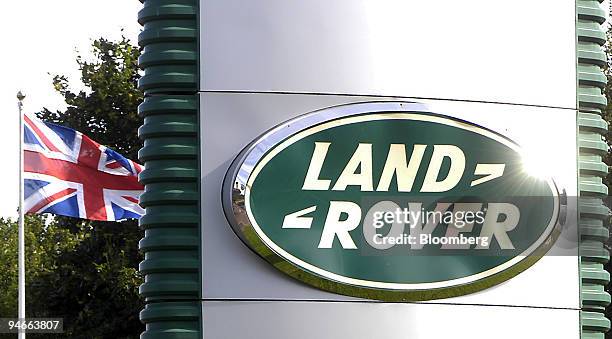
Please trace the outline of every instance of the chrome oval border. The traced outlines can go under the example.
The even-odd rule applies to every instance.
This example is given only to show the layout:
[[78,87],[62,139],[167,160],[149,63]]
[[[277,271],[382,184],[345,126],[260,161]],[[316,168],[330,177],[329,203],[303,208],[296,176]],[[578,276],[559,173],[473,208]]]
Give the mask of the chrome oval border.
[[[417,119],[399,118],[403,120],[432,121],[474,132],[501,143],[520,153],[520,146],[512,140],[485,127],[460,119],[429,110],[424,104],[411,102],[382,102],[354,103],[330,107],[304,114],[281,124],[261,135],[240,152],[229,168],[222,186],[222,204],[225,215],[235,233],[251,250],[288,275],[319,288],[333,292],[353,296],[384,300],[426,300],[456,296],[475,292],[496,285],[517,275],[534,264],[550,249],[560,232],[558,221],[561,206],[557,186],[551,177],[547,179],[554,201],[553,215],[545,231],[527,250],[504,263],[489,270],[465,277],[440,282],[409,284],[385,283],[351,278],[321,269],[290,254],[270,240],[256,223],[248,207],[248,190],[261,168],[278,153],[287,146],[321,130],[332,128],[324,125],[334,120],[344,120],[351,117],[362,116],[364,121],[372,121],[371,117],[378,115],[380,120],[389,119],[391,115],[410,116]],[[257,234],[259,244],[253,244],[245,236],[238,221],[234,208],[233,189],[236,183],[244,189],[243,195],[246,211],[240,211],[242,219],[248,222],[247,226]],[[306,276],[293,274],[275,265],[279,259],[300,269]],[[254,249],[255,245],[264,245],[271,253],[267,255],[258,252]]]

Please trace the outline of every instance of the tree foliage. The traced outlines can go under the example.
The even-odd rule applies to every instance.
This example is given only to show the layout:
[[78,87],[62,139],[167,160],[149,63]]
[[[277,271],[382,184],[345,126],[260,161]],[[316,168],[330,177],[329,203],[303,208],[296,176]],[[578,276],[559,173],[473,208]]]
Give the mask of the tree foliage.
[[68,107],[64,112],[52,112],[46,109],[38,115],[44,120],[58,123],[78,130],[86,134],[95,141],[112,148],[131,159],[137,159],[137,153],[141,145],[136,133],[141,122],[137,114],[137,106],[142,101],[143,95],[136,87],[139,76],[137,62],[140,50],[125,39],[115,42],[100,38],[92,43],[94,61],[88,61],[79,56],[76,61],[81,72],[81,80],[88,90],[82,90],[77,93],[71,91],[69,82],[66,76],[60,75],[53,76],[53,87],[63,96]]
[[[144,236],[134,219],[121,222],[98,222],[56,216],[46,225],[42,216],[27,216],[27,255],[26,308],[28,317],[63,317],[65,334],[45,337],[72,338],[138,338],[144,328],[138,318],[144,304],[138,293],[138,286],[143,282],[137,267],[142,258],[138,250],[138,241]],[[65,98],[67,110],[54,112],[45,109],[38,114],[39,118],[78,130],[100,143],[108,146],[134,160],[141,145],[137,137],[137,130],[141,123],[137,113],[137,107],[143,96],[137,89],[138,74],[137,59],[141,51],[126,39],[111,41],[101,38],[92,42],[93,60],[77,57],[76,61],[81,73],[81,80],[86,88],[74,93],[66,76],[56,75],[53,79],[53,87]],[[0,317],[16,317],[17,251],[16,247],[17,231],[15,221],[0,220],[0,241],[16,246],[3,246],[0,255],[0,265],[8,267],[7,274],[0,277]]]
[[[51,224],[47,225],[43,216],[35,215],[27,215],[25,221],[24,235],[26,250],[25,255],[27,259],[26,274],[30,283],[36,282],[44,275],[56,270],[59,264],[56,260],[61,253],[72,251],[76,245],[86,237],[86,233],[76,234]],[[0,241],[5,245],[0,250],[0,264],[3,268],[3,274],[0,278],[0,289],[3,293],[0,299],[0,317],[17,317],[17,248],[18,226],[16,221],[0,218]],[[35,300],[30,300],[30,307]]]

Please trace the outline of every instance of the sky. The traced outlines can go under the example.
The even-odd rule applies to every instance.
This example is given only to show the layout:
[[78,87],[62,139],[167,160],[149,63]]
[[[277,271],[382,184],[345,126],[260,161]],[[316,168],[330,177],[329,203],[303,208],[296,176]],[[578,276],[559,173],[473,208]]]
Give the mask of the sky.
[[137,0],[21,0],[4,2],[0,13],[0,73],[2,77],[0,84],[0,147],[3,157],[0,169],[0,217],[17,217],[19,179],[18,178],[18,135],[19,125],[16,94],[20,89],[26,96],[23,110],[34,113],[45,107],[51,110],[61,110],[65,108],[62,97],[53,90],[52,81],[53,74],[63,74],[69,78],[73,89],[78,90],[82,88],[75,59],[78,54],[91,59],[90,47],[92,40],[101,37],[116,40],[123,34],[135,44],[141,28],[137,21],[137,14],[143,5]]

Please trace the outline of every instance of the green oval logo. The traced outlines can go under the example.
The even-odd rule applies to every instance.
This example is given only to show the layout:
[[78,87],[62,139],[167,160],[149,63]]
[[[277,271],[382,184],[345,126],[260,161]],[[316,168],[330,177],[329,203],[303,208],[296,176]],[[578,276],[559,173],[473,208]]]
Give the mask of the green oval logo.
[[509,279],[533,265],[552,245],[560,209],[558,192],[553,180],[529,175],[524,169],[520,147],[508,138],[473,123],[429,112],[419,103],[378,102],[339,106],[304,115],[274,128],[244,150],[227,174],[223,201],[225,212],[236,233],[250,248],[283,272],[301,281],[331,292],[366,298],[397,301],[438,299],[470,293],[493,286]]

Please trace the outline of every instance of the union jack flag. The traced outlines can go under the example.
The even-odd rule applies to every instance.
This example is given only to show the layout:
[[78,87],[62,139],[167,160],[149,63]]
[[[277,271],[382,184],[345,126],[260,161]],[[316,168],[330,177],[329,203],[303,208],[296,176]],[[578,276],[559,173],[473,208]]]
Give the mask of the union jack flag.
[[138,218],[144,214],[144,210],[137,204],[144,187],[138,182],[138,174],[143,170],[142,166],[114,151],[97,143],[78,131],[55,124],[43,122],[28,114],[24,114],[24,212],[29,213],[49,213],[86,219],[112,221],[130,218]]

